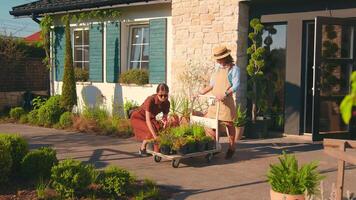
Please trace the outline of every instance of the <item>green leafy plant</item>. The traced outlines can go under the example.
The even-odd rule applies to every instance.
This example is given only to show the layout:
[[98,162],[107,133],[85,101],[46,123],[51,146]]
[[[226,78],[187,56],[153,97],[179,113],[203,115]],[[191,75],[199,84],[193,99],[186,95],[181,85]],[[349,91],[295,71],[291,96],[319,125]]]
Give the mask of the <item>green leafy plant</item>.
[[12,161],[11,152],[8,145],[3,142],[5,141],[0,140],[0,184],[5,184],[8,180],[9,177],[11,173]]
[[36,185],[36,190],[37,198],[40,199],[45,199],[46,197],[46,189],[48,188],[49,184],[50,183],[46,183],[43,179],[44,178],[40,178],[38,183]]
[[84,69],[77,67],[74,70],[75,76],[75,80],[78,81],[84,82],[89,80],[89,70],[85,68],[86,69]]
[[199,124],[192,124],[191,126],[192,132],[192,136],[193,134],[194,138],[199,140],[205,136],[206,134],[205,135],[205,130],[203,126]]
[[136,101],[132,100],[125,99],[124,104],[124,108],[125,116],[128,120],[129,116],[129,112],[134,109],[139,107],[139,105]]
[[67,111],[68,112],[64,112],[60,117],[59,121],[59,125],[64,128],[72,126],[73,122],[72,117],[72,113]]
[[33,109],[36,110],[38,109],[45,104],[47,99],[43,98],[39,96],[35,97],[32,101]]
[[267,105],[264,89],[265,85],[264,82],[264,73],[263,71],[265,66],[265,62],[264,60],[266,51],[264,47],[262,47],[262,35],[264,27],[261,23],[259,19],[255,18],[250,21],[250,25],[253,30],[248,36],[252,43],[251,45],[247,50],[247,52],[250,56],[249,63],[247,66],[247,72],[250,78],[248,82],[249,88],[252,89],[248,92],[248,96],[252,102],[252,109],[251,113],[253,122],[255,121],[258,114],[262,114],[265,109],[266,111]]
[[25,114],[25,110],[21,107],[14,107],[16,108],[12,108],[10,111],[10,116],[12,119],[19,120],[22,115]]
[[149,75],[147,70],[133,69],[132,69],[125,72],[120,75],[120,83],[131,84],[144,85],[149,83]]
[[158,200],[162,199],[160,196],[159,189],[156,184],[156,183],[148,179],[145,179],[141,188],[138,193],[138,194],[135,195],[135,200],[146,200],[153,199]]
[[96,174],[94,167],[90,165],[83,164],[82,162],[69,159],[70,160],[63,160],[57,165],[52,168],[51,173],[52,185],[58,194],[60,194],[61,198],[66,198],[66,199],[78,197],[82,192],[86,190],[88,186],[92,183],[93,178],[93,174]]
[[247,115],[246,112],[248,111],[242,111],[240,104],[237,107],[236,115],[234,120],[233,122],[235,127],[241,127],[245,126],[248,121]]
[[23,124],[27,123],[28,121],[28,116],[26,114],[22,114],[24,115],[21,115],[19,122]]
[[115,199],[119,199],[131,192],[129,190],[133,183],[134,183],[135,179],[128,171],[114,166],[109,166],[109,167],[105,169],[104,173],[102,173],[99,177],[99,183],[102,187],[102,190],[108,195]]
[[36,109],[37,110],[33,110],[28,113],[27,118],[28,116],[28,121],[29,123],[34,125],[38,124],[39,119],[38,116],[38,110]]
[[108,120],[108,113],[106,109],[101,106],[97,106],[91,107],[85,106],[82,113],[82,116],[87,119],[94,120],[98,122],[105,121],[107,118]]
[[53,149],[46,147],[42,147],[42,148],[29,152],[23,159],[21,163],[21,173],[23,178],[31,180],[38,180],[41,178],[48,179],[50,176],[51,172],[51,168],[57,164],[58,162],[56,155],[56,151]]
[[59,121],[61,114],[65,111],[63,107],[60,105],[61,97],[62,96],[57,95],[49,98],[44,105],[39,108],[38,111],[37,118],[38,116],[38,124],[47,126],[55,124]]
[[348,125],[352,117],[352,109],[355,105],[356,107],[356,72],[353,72],[351,76],[351,90],[350,94],[345,96],[340,105],[340,109],[342,116],[343,121]]
[[77,100],[76,85],[72,53],[71,39],[70,30],[70,19],[69,15],[66,15],[62,18],[65,22],[65,54],[64,73],[63,77],[62,94],[61,103],[62,107],[71,112],[73,108],[73,106],[77,104]]
[[50,65],[50,37],[51,27],[53,24],[53,18],[49,15],[45,14],[41,20],[40,25],[41,31],[41,35],[42,41],[46,56],[44,60],[43,61],[44,64],[49,67]]
[[317,170],[318,165],[317,161],[302,165],[299,169],[298,162],[294,155],[289,155],[284,152],[283,151],[283,155],[279,159],[279,164],[270,164],[270,169],[267,176],[269,182],[273,190],[273,191],[285,194],[298,195],[302,194],[306,194],[310,196],[318,193],[318,186],[320,185],[320,181],[325,177],[321,176]]
[[0,141],[1,141],[6,145],[7,145],[10,151],[12,160],[12,171],[13,173],[17,173],[20,169],[21,163],[21,161],[26,154],[28,153],[29,149],[27,141],[22,137],[20,135],[14,134],[1,134],[0,137]]

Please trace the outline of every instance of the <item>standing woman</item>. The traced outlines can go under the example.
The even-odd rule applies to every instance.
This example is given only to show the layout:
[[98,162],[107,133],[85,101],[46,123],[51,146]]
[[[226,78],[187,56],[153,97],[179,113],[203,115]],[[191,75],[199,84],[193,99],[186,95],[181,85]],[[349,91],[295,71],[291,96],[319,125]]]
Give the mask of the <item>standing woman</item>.
[[157,114],[163,112],[163,117],[162,119],[164,126],[167,124],[167,118],[170,108],[170,103],[168,99],[169,89],[167,85],[162,83],[157,86],[156,93],[146,98],[143,104],[136,110],[132,113],[131,118],[131,123],[136,139],[143,141],[140,148],[139,153],[141,156],[146,155],[146,148],[147,140],[152,139],[156,139],[158,131],[162,128],[159,123],[156,119]]
[[[236,113],[236,106],[232,94],[236,92],[239,86],[240,81],[239,76],[240,72],[238,67],[234,64],[234,61],[230,54],[231,51],[224,46],[221,46],[214,48],[214,59],[216,59],[217,65],[215,71],[211,77],[209,86],[199,91],[200,94],[203,95],[211,91],[218,101],[220,105],[219,115],[218,120],[227,127],[229,134],[229,148],[226,154],[225,159],[231,159],[235,151],[235,139],[236,131],[233,123]],[[209,107],[207,117],[212,118],[216,118],[216,105],[214,105]],[[212,137],[216,137],[213,129],[207,129],[207,134]],[[240,134],[237,138],[238,139],[242,138]]]

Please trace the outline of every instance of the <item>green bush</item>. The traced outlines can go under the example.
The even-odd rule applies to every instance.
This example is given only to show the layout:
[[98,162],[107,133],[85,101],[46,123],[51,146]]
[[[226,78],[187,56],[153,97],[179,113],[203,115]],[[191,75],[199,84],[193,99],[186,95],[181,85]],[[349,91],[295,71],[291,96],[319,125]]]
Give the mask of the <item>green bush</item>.
[[48,179],[50,176],[51,172],[51,168],[58,163],[55,150],[47,147],[42,147],[42,148],[29,152],[23,159],[21,163],[21,173],[23,178],[28,179],[36,180],[40,180],[40,178]]
[[16,108],[12,108],[10,111],[10,116],[12,119],[19,120],[22,115],[25,114],[25,110],[21,107],[14,107]]
[[85,107],[82,113],[82,116],[87,119],[92,120],[94,120],[98,122],[102,121],[106,121],[104,120],[108,119],[108,112],[103,108],[99,106],[98,106],[90,108],[91,107]]
[[9,146],[4,143],[5,142],[0,140],[0,185],[4,184],[8,181],[8,177],[10,176],[12,164],[11,152],[10,151]]
[[159,190],[155,182],[151,181],[152,180],[145,179],[143,184],[139,191],[135,196],[135,200],[147,200],[152,199],[159,200],[164,198],[160,197]]
[[26,114],[22,114],[24,115],[21,115],[19,122],[23,124],[27,123],[28,121],[28,116]]
[[1,134],[0,137],[0,141],[1,141],[6,145],[7,145],[10,151],[13,163],[12,166],[12,172],[16,173],[19,172],[21,166],[21,162],[24,156],[28,153],[29,149],[27,141],[22,137],[18,135],[12,134]]
[[93,166],[84,164],[79,161],[71,160],[63,160],[57,165],[52,168],[51,173],[52,184],[54,188],[57,192],[63,198],[74,198],[87,189],[88,186],[93,182],[93,178],[96,174],[95,170]]
[[27,116],[28,120],[29,123],[34,125],[38,124],[38,119],[39,121],[38,116],[38,110],[36,109],[37,110],[33,110],[29,112]]
[[55,124],[58,122],[61,115],[64,111],[64,109],[60,106],[60,102],[61,96],[57,95],[49,98],[44,105],[39,108],[38,113],[38,122],[40,125],[44,125],[46,126]]
[[115,199],[117,199],[130,193],[129,188],[130,190],[130,188],[134,182],[134,177],[126,170],[113,166],[109,166],[109,167],[105,169],[104,173],[101,174],[99,178],[99,183],[101,186],[103,191],[108,195],[109,195]]
[[60,126],[66,128],[64,127],[68,127],[72,126],[73,122],[72,117],[72,113],[67,111],[68,112],[63,113],[60,117],[59,124]]
[[125,72],[120,75],[120,83],[133,84],[141,85],[148,84],[149,80],[149,75],[147,70],[133,69]]
[[139,105],[136,101],[132,100],[125,100],[124,104],[124,108],[125,116],[128,120],[129,116],[129,111],[138,107],[139,107]]
[[89,77],[89,71],[88,69],[84,69],[77,67],[76,66],[74,70],[75,76],[75,80],[78,81],[79,81],[83,82],[88,81]]

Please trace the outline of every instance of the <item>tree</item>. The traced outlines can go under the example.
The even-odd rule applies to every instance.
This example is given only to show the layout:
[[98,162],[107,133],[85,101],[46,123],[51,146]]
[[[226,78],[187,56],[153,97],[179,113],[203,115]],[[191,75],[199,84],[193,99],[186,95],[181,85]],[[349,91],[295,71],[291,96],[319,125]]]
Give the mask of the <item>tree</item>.
[[70,28],[70,20],[69,15],[67,15],[63,17],[63,21],[65,22],[65,55],[64,74],[63,79],[62,94],[61,103],[62,107],[71,112],[73,108],[73,106],[77,104],[76,84],[73,64],[72,51],[71,41]]
[[247,67],[247,72],[250,77],[248,84],[251,89],[248,93],[248,97],[252,100],[252,112],[251,110],[252,117],[252,121],[255,122],[257,114],[261,112],[266,109],[267,105],[266,99],[264,98],[265,94],[265,90],[266,90],[264,82],[264,75],[263,70],[265,66],[265,60],[264,62],[266,50],[262,45],[262,34],[264,27],[261,23],[259,19],[255,18],[250,21],[250,25],[253,30],[248,36],[252,43],[250,47],[247,49],[247,53],[251,56],[249,60],[249,63]]

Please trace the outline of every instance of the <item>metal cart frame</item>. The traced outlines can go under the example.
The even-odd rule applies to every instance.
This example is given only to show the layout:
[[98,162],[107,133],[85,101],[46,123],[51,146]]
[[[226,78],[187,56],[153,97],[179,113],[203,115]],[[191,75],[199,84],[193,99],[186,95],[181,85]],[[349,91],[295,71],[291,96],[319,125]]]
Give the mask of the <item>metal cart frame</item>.
[[[191,112],[190,119],[190,124],[194,123],[198,123],[203,125],[203,126],[211,128],[216,130],[215,133],[216,142],[215,149],[198,152],[191,153],[183,155],[177,155],[179,154],[171,155],[167,155],[157,152],[151,150],[147,150],[147,153],[152,154],[155,162],[160,162],[163,158],[167,160],[171,160],[173,169],[174,168],[178,168],[180,163],[180,159],[190,158],[194,157],[205,156],[207,162],[209,163],[212,159],[215,153],[217,153],[221,152],[221,146],[219,142],[219,121],[218,119],[220,107],[220,102],[216,102],[215,96],[204,95],[200,95],[197,97],[202,97],[209,98],[209,104],[217,103],[216,117],[212,119],[213,118],[208,118],[206,117],[193,115],[193,112]],[[192,108],[195,101],[195,98],[192,103]]]

